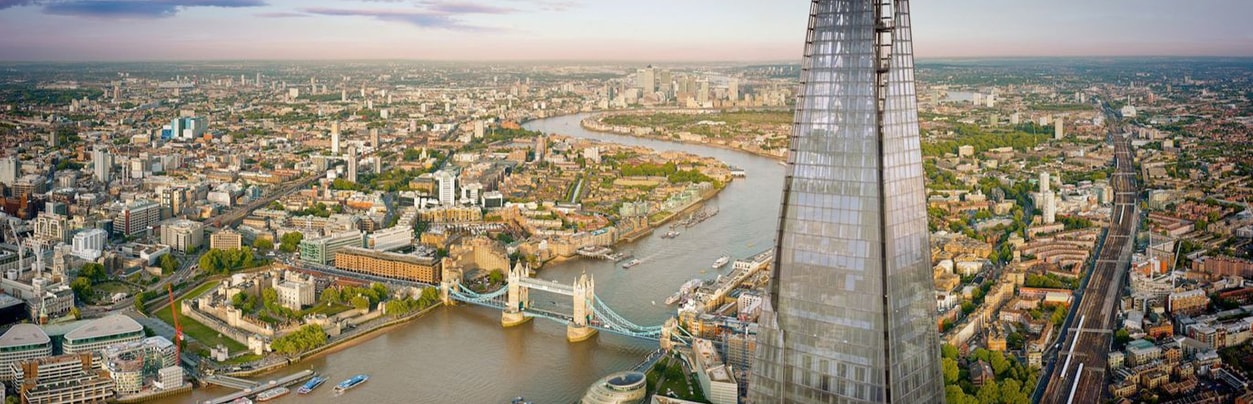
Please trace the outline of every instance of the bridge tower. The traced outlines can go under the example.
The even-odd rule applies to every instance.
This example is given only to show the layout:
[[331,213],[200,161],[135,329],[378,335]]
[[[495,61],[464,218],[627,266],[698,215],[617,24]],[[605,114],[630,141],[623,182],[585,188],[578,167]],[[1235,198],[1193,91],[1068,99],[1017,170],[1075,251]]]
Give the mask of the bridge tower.
[[580,342],[592,338],[598,331],[588,325],[594,315],[593,300],[595,298],[594,291],[594,279],[584,272],[573,286],[573,310],[572,319],[567,328],[567,338],[569,342]]
[[445,266],[441,271],[440,294],[441,300],[444,305],[453,305],[457,302],[452,298],[451,293],[455,291],[460,287],[462,279],[462,272],[458,269],[451,269]]
[[509,272],[507,278],[507,303],[502,313],[501,323],[503,327],[510,327],[523,324],[532,318],[525,315],[524,311],[529,305],[529,288],[523,285],[521,280],[529,277],[529,265],[524,266],[522,260],[519,261]]
[[674,349],[674,344],[671,338],[677,326],[677,317],[670,317],[664,323],[660,333],[659,343],[659,347],[666,350]]

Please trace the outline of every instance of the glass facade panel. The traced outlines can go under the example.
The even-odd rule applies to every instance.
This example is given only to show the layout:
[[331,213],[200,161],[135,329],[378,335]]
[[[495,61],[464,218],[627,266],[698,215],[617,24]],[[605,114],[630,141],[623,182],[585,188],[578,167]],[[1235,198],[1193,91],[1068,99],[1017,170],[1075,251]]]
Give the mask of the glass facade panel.
[[[813,0],[790,150],[771,296],[762,319],[749,389],[751,403],[807,403],[874,402],[927,403],[944,401],[929,260],[928,238],[907,0]],[[891,23],[890,68],[880,73],[876,46],[876,9],[887,10]]]

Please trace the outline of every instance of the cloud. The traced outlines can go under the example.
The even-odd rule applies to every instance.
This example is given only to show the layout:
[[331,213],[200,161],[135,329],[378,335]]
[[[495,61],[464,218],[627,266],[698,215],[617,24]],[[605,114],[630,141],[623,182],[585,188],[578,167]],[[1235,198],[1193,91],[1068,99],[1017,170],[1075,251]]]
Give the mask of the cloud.
[[565,11],[580,5],[580,1],[568,0],[513,0],[514,2],[527,3],[542,11]]
[[302,13],[296,12],[267,12],[263,13],[258,13],[254,15],[265,18],[288,18],[309,17],[310,15]]
[[[371,9],[318,7],[301,9],[304,13],[326,16],[345,16],[368,17],[383,21],[406,23],[421,28],[440,29],[458,31],[479,32],[502,31],[498,28],[478,26],[464,23],[459,17],[470,15],[498,15],[511,14],[537,10],[548,11],[564,10],[575,6],[579,2],[571,0],[510,0],[522,7],[511,7],[480,3],[467,0],[414,0],[412,9]],[[376,3],[393,3],[408,2],[405,0],[357,0],[361,2]],[[274,17],[286,17],[290,15],[274,15]]]
[[0,10],[1,10],[13,7],[35,4],[36,0],[0,0]]
[[516,12],[520,10],[511,8],[485,5],[466,2],[452,1],[426,1],[424,3],[429,11],[437,13],[454,14],[507,14]]
[[[22,0],[0,0],[6,2],[14,2],[29,4],[43,4],[42,10],[45,14],[102,18],[160,18],[173,16],[185,8],[198,7],[240,8],[247,7],[258,7],[268,5],[264,0],[78,0],[56,1]],[[0,3],[0,9],[4,8]]]
[[379,20],[405,23],[423,28],[444,29],[458,31],[491,31],[491,28],[468,25],[462,23],[454,18],[452,14],[431,11],[417,10],[366,10],[322,8],[308,8],[301,10],[307,13],[328,16],[355,16],[372,17]]

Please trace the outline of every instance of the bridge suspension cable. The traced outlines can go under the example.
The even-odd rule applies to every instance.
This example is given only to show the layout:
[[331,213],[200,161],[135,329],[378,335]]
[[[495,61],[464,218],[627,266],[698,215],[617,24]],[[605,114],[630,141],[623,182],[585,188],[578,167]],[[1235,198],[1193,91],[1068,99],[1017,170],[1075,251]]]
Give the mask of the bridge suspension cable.
[[655,335],[659,335],[663,327],[661,325],[655,326],[641,326],[627,320],[615,312],[598,297],[594,297],[594,311],[601,319],[607,327],[622,332],[632,334]]

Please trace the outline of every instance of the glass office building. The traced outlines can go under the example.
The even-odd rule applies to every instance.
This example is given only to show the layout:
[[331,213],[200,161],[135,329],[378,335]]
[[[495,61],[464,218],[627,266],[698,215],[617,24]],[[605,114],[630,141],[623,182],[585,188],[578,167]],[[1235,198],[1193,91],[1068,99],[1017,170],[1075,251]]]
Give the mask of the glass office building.
[[799,95],[791,140],[771,295],[763,313],[749,389],[750,403],[943,402],[944,398],[929,255],[928,232],[915,92],[908,0],[814,0],[811,7]]

